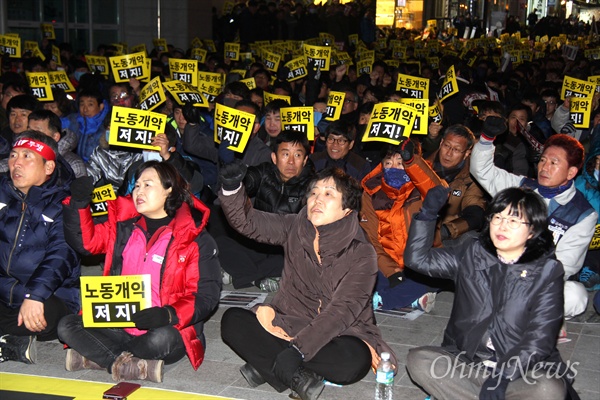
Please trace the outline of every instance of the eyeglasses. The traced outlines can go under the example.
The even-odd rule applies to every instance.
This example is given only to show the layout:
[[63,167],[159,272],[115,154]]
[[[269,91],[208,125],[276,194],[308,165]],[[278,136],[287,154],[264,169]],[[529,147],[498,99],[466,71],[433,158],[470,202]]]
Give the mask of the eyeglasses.
[[442,145],[443,148],[447,151],[453,153],[459,154],[463,154],[468,150],[461,150],[453,147],[448,144],[443,142]]
[[112,96],[111,97],[112,100],[125,100],[129,99],[130,96],[129,95],[127,92],[120,92],[122,93],[116,94]]
[[341,145],[344,145],[348,143],[350,141],[345,138],[333,138],[332,136],[328,136],[326,139],[327,143],[333,144],[334,143]]
[[556,101],[549,100],[545,100],[543,101],[547,104],[556,104]]
[[490,219],[491,224],[498,226],[501,225],[504,220],[508,221],[507,222],[508,227],[512,229],[518,229],[521,225],[522,224],[527,225],[531,225],[530,223],[526,222],[524,222],[515,217],[504,217],[500,214],[496,213],[491,216]]

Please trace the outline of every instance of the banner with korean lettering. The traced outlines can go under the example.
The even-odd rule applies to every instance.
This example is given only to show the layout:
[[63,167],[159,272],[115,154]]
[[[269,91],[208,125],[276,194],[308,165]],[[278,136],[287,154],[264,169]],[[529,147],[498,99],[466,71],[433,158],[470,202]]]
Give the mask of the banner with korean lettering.
[[37,42],[33,41],[24,41],[24,51],[25,53],[29,52],[31,53],[31,57],[39,57],[43,62],[46,58],[39,48],[39,46]]
[[285,107],[280,109],[280,115],[282,130],[288,129],[305,133],[309,141],[314,140],[314,112],[313,107]]
[[152,307],[151,278],[150,274],[142,275],[100,276],[82,276],[80,280],[83,324],[85,328],[117,328],[136,327],[131,320],[132,315],[141,310]]
[[42,37],[49,40],[55,40],[56,38],[54,27],[52,23],[43,23],[40,25],[42,33]]
[[241,79],[240,82],[244,83],[247,87],[251,90],[256,88],[256,83],[254,77],[250,77],[252,78]]
[[224,77],[223,74],[214,72],[208,72],[200,71],[198,74],[198,83],[205,83],[210,84],[216,86],[223,86],[224,81]]
[[276,72],[278,70],[280,61],[281,61],[281,55],[269,51],[263,50],[262,53],[263,62],[265,66],[265,70],[266,69],[272,72]]
[[254,127],[255,115],[216,103],[214,119],[214,139],[217,144],[224,140],[230,143],[229,149],[243,154],[243,152],[252,133]]
[[162,85],[174,98],[178,104],[183,105],[187,102],[191,102],[196,104],[196,106],[203,107],[207,107],[209,106],[208,102],[202,95],[199,90],[184,82],[178,81],[170,81],[166,82],[163,82]]
[[274,100],[280,99],[285,101],[289,104],[291,104],[291,96],[273,94],[265,91],[264,93],[263,91],[263,96],[264,106],[265,106],[269,103]]
[[304,43],[303,48],[304,56],[306,65],[309,65],[310,62],[313,62],[316,68],[322,71],[329,71],[330,67],[330,63],[332,52],[332,48],[325,46],[317,46],[311,45]]
[[131,46],[129,50],[130,50],[131,53],[143,53],[147,56],[148,55],[147,51],[146,44],[142,43],[134,46]]
[[85,59],[89,69],[93,72],[97,72],[103,75],[108,76],[110,70],[107,57],[102,56],[98,56],[86,55]]
[[203,39],[203,42],[205,47],[208,51],[210,53],[216,53],[216,46],[213,40],[211,39]]
[[143,87],[140,92],[140,101],[139,108],[142,110],[146,110],[151,111],[157,107],[161,104],[166,101],[166,96],[164,92],[164,89],[159,77],[158,76],[154,78]]
[[158,53],[166,52],[168,51],[167,40],[163,38],[154,38],[152,41],[154,47]]
[[150,73],[149,63],[146,62],[147,58],[145,53],[140,52],[126,55],[110,57],[110,64],[112,68],[113,75],[115,82],[128,82],[130,78],[143,79],[149,79]]
[[590,126],[590,122],[592,109],[592,97],[578,98],[580,97],[571,97],[570,102],[569,115],[574,127],[579,129],[583,128],[587,128]]
[[340,118],[345,99],[345,92],[330,91],[328,97],[327,103],[327,107],[324,116],[324,118],[329,121],[334,121]]
[[448,70],[445,77],[439,94],[440,100],[442,102],[453,95],[459,92],[454,66],[452,65]]
[[239,60],[240,52],[240,43],[226,42],[224,45],[224,55],[225,59],[229,58],[230,60],[237,61]]
[[149,150],[159,150],[159,147],[151,145],[152,139],[159,134],[165,134],[167,115],[127,107],[113,106],[112,110],[110,130],[108,144],[128,147],[139,148]]
[[593,83],[595,86],[595,90],[596,92],[600,92],[600,75],[595,75],[593,76],[588,76],[588,81]]
[[298,57],[289,61],[284,65],[290,70],[287,77],[287,81],[291,82],[296,80],[301,79],[307,76],[307,67],[305,63],[305,59],[302,57]]
[[116,200],[116,194],[111,183],[103,186],[95,188],[92,193],[92,197],[91,208],[92,216],[98,216],[105,215],[108,213],[107,200]]
[[428,131],[429,105],[429,99],[423,99],[401,98],[400,101],[401,104],[405,104],[417,110],[417,114],[412,130],[411,135],[419,134],[420,135],[427,135]]
[[372,68],[372,64],[373,64],[370,59],[366,59],[362,60],[358,60],[356,66],[358,75],[369,75],[371,72]]
[[181,81],[189,84],[194,87],[198,86],[198,60],[181,59],[169,58],[169,67],[171,79]]
[[21,41],[20,37],[12,35],[6,34],[4,35],[0,35],[0,54],[8,54],[10,58],[21,58]]
[[49,102],[54,101],[49,78],[48,73],[44,72],[26,72],[26,75],[30,89],[32,95],[42,102]]
[[212,84],[201,82],[198,87],[199,92],[201,93],[208,103],[213,103],[216,101],[216,97],[221,94],[222,90],[222,86],[217,84]]
[[429,106],[429,113],[428,111],[429,116],[432,120],[432,122],[441,123],[443,119],[442,108],[441,104],[438,98],[434,102],[434,104]]
[[398,145],[403,136],[409,137],[413,128],[415,119],[418,113],[414,108],[404,104],[392,102],[376,103],[362,140],[363,142],[372,141],[378,141]]
[[48,74],[51,88],[58,88],[63,90],[67,93],[71,93],[75,92],[75,88],[68,77],[65,71],[49,71]]
[[396,91],[404,92],[408,97],[418,99],[427,99],[429,96],[429,79],[425,78],[415,77],[410,75],[398,74],[398,78],[396,87]]
[[565,75],[563,81],[563,85],[561,91],[561,99],[564,100],[568,97],[591,97],[595,89],[595,84],[590,82],[570,77]]
[[52,45],[51,58],[51,59],[59,65],[62,65],[60,48],[58,46]]
[[208,53],[206,49],[200,48],[197,47],[192,49],[190,57],[195,60],[196,60],[201,63],[205,63],[206,61],[207,55]]

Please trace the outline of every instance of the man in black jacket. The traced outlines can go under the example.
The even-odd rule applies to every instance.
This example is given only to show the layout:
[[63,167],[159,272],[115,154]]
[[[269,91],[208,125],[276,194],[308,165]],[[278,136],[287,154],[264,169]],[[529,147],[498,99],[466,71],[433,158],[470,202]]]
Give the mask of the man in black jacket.
[[[272,146],[272,163],[263,163],[257,166],[248,167],[244,181],[247,193],[254,200],[254,209],[279,214],[294,214],[300,212],[308,184],[315,174],[312,162],[308,158],[309,144],[305,133],[285,129],[278,135]],[[266,291],[276,291],[283,267],[283,252],[282,247],[260,244],[232,231],[226,235],[215,238],[221,250],[219,256],[222,268],[231,275],[235,289],[255,285]]]

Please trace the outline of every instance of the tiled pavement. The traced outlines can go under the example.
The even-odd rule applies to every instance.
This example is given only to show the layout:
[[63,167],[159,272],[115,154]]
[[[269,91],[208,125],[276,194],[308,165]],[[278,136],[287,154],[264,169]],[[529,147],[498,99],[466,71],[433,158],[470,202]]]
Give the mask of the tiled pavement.
[[[254,400],[287,399],[289,392],[277,393],[266,384],[254,389],[250,388],[239,372],[242,360],[223,343],[220,337],[220,319],[225,309],[221,308],[206,324],[207,351],[205,360],[198,371],[194,371],[186,358],[179,362],[166,368],[165,377],[163,384],[144,383],[145,386],[152,386],[167,389],[223,396],[232,398]],[[434,310],[412,321],[391,317],[378,318],[378,323],[385,339],[392,347],[401,361],[405,360],[409,349],[416,346],[427,345],[437,345],[441,342],[443,330],[449,317],[453,298],[453,293],[443,292],[438,295]],[[572,341],[559,345],[563,359],[578,363],[575,387],[583,400],[600,400],[600,323],[579,323],[567,322],[568,337]],[[46,343],[38,343],[38,362],[35,366],[12,362],[0,363],[0,372],[11,372],[104,382],[111,382],[110,375],[104,372],[88,370],[68,373],[64,368],[64,359],[65,353],[60,343],[55,341]],[[320,398],[324,400],[361,400],[374,398],[374,375],[370,373],[363,380],[353,385],[341,388],[327,386]],[[409,399],[422,400],[427,395],[412,383],[402,363],[395,381],[394,399]],[[99,274],[101,270],[97,267],[85,267],[85,274]],[[583,320],[594,314],[590,307]],[[226,286],[223,290],[233,290],[232,286]],[[185,394],[180,398],[185,399]]]

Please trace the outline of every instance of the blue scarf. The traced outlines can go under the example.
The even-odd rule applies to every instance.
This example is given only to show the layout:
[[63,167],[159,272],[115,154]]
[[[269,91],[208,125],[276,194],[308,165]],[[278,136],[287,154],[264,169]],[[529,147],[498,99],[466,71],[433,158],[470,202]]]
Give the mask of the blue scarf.
[[392,168],[384,168],[384,179],[386,183],[390,186],[395,189],[399,189],[406,183],[410,181],[410,177],[407,174],[404,169]]
[[526,186],[532,189],[537,189],[541,196],[547,199],[551,199],[569,189],[573,185],[573,180],[570,180],[564,185],[552,188],[541,185],[535,179],[526,178],[521,186]]

